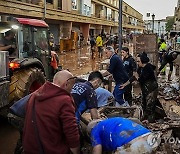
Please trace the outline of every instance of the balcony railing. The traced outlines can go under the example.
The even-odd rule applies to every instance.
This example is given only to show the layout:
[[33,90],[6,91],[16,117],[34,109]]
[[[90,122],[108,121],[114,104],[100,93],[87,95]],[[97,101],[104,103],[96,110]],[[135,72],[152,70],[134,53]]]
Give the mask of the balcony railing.
[[28,3],[38,5],[42,3],[42,1],[40,0],[15,0],[18,1]]

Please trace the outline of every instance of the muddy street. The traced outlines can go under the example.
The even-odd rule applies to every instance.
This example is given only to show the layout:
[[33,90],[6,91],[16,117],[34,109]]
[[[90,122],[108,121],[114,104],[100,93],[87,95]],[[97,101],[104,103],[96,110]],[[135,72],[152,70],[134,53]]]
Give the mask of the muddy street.
[[104,60],[105,58],[104,56],[101,60],[98,56],[98,54],[96,51],[94,58],[92,58],[90,46],[86,46],[82,48],[72,51],[65,52],[61,53],[59,53],[60,63],[63,69],[67,69],[75,75],[79,75],[86,74],[91,71],[98,70],[99,70],[100,64],[100,62]]
[[[60,65],[61,65],[63,69],[67,69],[71,72],[76,76],[86,74],[89,72],[100,69],[101,62],[106,58],[104,56],[101,60],[96,52],[95,57],[96,58],[92,59],[91,54],[90,47],[88,46],[85,47],[77,50],[59,53],[59,55]],[[12,154],[14,151],[16,144],[17,141],[19,137],[19,133],[17,129],[12,126],[8,123],[7,119],[0,117],[0,154]],[[158,79],[160,83],[166,83],[167,79],[167,75],[163,76],[159,76],[159,79]],[[135,87],[137,88],[134,88],[134,93],[137,95],[139,95],[140,91],[139,87]],[[173,72],[172,81],[173,82],[175,82],[178,78]],[[169,68],[167,68],[167,71],[169,71]],[[132,48],[129,49],[132,51]]]
[[16,146],[17,141],[19,137],[19,133],[17,129],[16,129],[8,123],[7,119],[3,118],[5,117],[0,117],[0,154],[11,154],[13,153]]

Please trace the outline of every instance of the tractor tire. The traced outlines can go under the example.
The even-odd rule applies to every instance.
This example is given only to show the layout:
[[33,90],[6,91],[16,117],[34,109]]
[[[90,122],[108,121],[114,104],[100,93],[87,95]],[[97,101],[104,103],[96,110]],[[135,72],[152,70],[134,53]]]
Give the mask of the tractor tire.
[[45,83],[45,78],[44,74],[40,69],[36,68],[28,68],[26,69],[19,70],[15,72],[14,71],[12,78],[11,76],[11,81],[9,91],[9,102],[12,103],[33,92],[36,90]]

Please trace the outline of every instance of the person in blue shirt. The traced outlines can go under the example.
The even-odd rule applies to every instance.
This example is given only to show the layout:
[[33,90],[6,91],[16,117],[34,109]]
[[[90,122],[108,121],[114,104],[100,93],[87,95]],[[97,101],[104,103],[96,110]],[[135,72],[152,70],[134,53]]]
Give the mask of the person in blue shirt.
[[110,64],[108,70],[102,75],[105,76],[112,74],[113,78],[114,78],[115,82],[116,85],[114,89],[113,94],[117,103],[119,104],[117,105],[122,105],[126,102],[123,100],[123,96],[124,90],[119,88],[121,84],[122,84],[127,81],[128,81],[129,78],[127,73],[126,72],[121,59],[115,52],[113,47],[112,46],[108,46],[105,51],[106,57],[110,59]]
[[[98,107],[102,107],[108,105],[114,105],[113,102],[114,102],[114,98],[113,94],[104,88],[100,87],[99,87],[95,90],[97,97]],[[110,104],[111,103],[113,104]]]
[[126,118],[119,117],[115,117],[103,120],[98,119],[91,121],[88,125],[87,130],[90,135],[93,148],[93,154],[101,154],[103,150],[104,151],[113,152],[123,153],[127,153],[129,152],[134,154],[139,153],[148,153],[152,152],[152,148],[149,144],[148,140],[152,139],[148,136],[153,134],[149,130],[137,123],[130,120]]
[[71,93],[74,99],[76,107],[76,113],[77,122],[79,123],[81,115],[87,110],[89,109],[90,110],[91,118],[94,119],[98,119],[98,115],[97,108],[98,107],[97,102],[97,97],[95,91],[95,89],[99,87],[101,84],[103,80],[103,78],[102,74],[98,71],[91,72],[88,78],[88,81],[84,82],[80,82],[76,83],[75,84],[72,89]]

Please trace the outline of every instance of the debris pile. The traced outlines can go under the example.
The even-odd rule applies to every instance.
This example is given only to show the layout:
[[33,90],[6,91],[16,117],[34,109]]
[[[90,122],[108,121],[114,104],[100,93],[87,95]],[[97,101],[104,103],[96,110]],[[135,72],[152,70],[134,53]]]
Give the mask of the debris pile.
[[154,145],[159,139],[159,146],[155,153],[158,154],[167,154],[176,153],[180,153],[180,121],[179,121],[180,119],[172,120],[166,118],[166,119],[160,121],[155,123],[150,123],[145,126],[147,127],[154,132],[160,132],[161,134],[160,138],[158,138],[154,140]]
[[165,99],[166,100],[172,100],[172,99],[176,101],[177,100],[179,100],[180,88],[179,83],[177,82],[173,83],[167,82],[161,82],[163,83],[159,83],[159,93],[160,97]]

